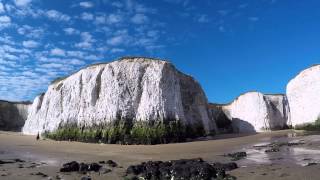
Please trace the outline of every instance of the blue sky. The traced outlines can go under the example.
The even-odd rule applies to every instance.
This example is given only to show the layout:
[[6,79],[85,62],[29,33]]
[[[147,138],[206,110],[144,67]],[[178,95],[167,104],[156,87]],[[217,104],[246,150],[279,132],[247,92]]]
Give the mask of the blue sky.
[[303,69],[317,63],[320,57],[320,10],[320,2],[315,0],[303,1],[281,0],[162,0],[95,0],[91,1],[41,0],[0,0],[0,99],[17,101],[24,100],[32,100],[38,94],[45,91],[52,80],[58,77],[67,75],[89,64],[110,61],[119,57],[132,55],[156,57],[170,60],[182,71],[195,77],[201,84],[211,102],[224,103],[229,102],[242,93],[255,90],[265,93],[284,93],[287,82]]

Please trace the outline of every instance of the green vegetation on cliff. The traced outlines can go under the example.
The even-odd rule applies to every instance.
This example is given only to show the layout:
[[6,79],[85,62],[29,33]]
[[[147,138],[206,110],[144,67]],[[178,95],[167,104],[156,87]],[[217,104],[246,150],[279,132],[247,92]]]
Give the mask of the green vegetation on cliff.
[[320,118],[319,118],[313,123],[304,123],[306,124],[296,125],[294,128],[294,129],[299,130],[314,131],[320,131]]
[[62,141],[75,141],[95,143],[122,144],[162,144],[179,142],[183,142],[190,138],[194,138],[201,137],[206,135],[205,131],[202,125],[195,126],[185,125],[179,121],[173,120],[154,122],[156,121],[147,122],[139,121],[133,122],[129,120],[117,120],[112,123],[101,125],[97,125],[89,127],[79,127],[75,124],[69,124],[60,126],[56,131],[50,132],[45,132],[43,136],[50,139]]

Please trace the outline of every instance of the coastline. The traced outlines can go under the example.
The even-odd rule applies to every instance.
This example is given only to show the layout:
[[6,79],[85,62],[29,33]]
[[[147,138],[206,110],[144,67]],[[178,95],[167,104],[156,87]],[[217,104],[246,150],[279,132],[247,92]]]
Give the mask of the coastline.
[[[233,134],[216,136],[214,140],[198,141],[183,143],[155,145],[125,145],[103,144],[95,144],[75,142],[46,140],[36,141],[35,136],[23,135],[21,133],[7,132],[0,132],[0,140],[1,144],[0,151],[0,159],[18,158],[31,163],[38,163],[40,167],[30,168],[21,168],[17,172],[17,165],[1,165],[0,169],[5,170],[0,173],[8,173],[7,177],[2,175],[1,179],[24,179],[37,179],[31,174],[40,171],[46,174],[50,177],[56,177],[60,167],[64,163],[72,161],[87,162],[87,163],[94,162],[112,160],[118,163],[120,168],[114,168],[111,173],[102,176],[96,174],[92,174],[92,179],[122,179],[126,168],[131,165],[140,163],[146,161],[154,161],[159,160],[164,161],[180,159],[196,158],[200,157],[209,162],[231,162],[228,158],[223,156],[223,154],[242,150],[253,145],[267,140],[286,136],[295,131],[291,130],[284,130],[265,133],[261,133],[252,135],[241,135]],[[316,174],[311,172],[320,167],[319,165],[304,167],[294,164],[288,164],[284,167],[283,165],[275,163],[259,164],[244,164],[239,160],[239,168],[228,173],[235,176],[239,179],[268,179],[272,178],[291,179],[301,179],[301,175],[304,175],[310,179],[314,179]],[[79,179],[84,175],[77,173],[62,174],[64,179],[70,179],[77,178]]]

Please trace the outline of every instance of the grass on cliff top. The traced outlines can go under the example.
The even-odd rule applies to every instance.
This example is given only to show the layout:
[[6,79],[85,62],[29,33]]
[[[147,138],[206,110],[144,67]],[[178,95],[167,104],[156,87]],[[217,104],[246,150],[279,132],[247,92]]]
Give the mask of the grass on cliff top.
[[189,138],[193,138],[205,136],[205,132],[202,126],[196,126],[195,128],[184,124],[179,121],[171,121],[167,123],[160,122],[156,123],[149,123],[138,121],[133,124],[128,121],[117,121],[112,124],[96,126],[87,128],[80,128],[76,125],[66,125],[62,126],[53,132],[45,132],[43,136],[50,139],[61,141],[76,141],[94,143],[119,144],[161,144],[181,142],[185,142]]
[[307,123],[299,125],[296,125],[294,129],[299,130],[314,131],[320,131],[320,118],[319,118],[313,123]]

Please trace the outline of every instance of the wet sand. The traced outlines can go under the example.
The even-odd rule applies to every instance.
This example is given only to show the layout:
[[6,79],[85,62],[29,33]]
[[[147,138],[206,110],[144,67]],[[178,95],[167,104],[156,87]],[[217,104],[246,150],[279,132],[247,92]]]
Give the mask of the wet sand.
[[[316,135],[302,136],[295,136],[296,133],[290,130],[251,135],[222,135],[218,136],[213,140],[150,146],[142,145],[119,145],[93,144],[74,142],[60,142],[48,140],[44,140],[36,141],[35,136],[27,136],[16,133],[0,132],[0,160],[14,159],[18,158],[27,162],[7,164],[0,165],[0,179],[44,179],[60,177],[64,179],[79,179],[84,175],[77,173],[60,173],[59,170],[63,163],[72,161],[85,162],[89,163],[94,162],[112,160],[118,163],[120,167],[110,168],[112,172],[104,174],[92,173],[89,175],[94,179],[122,179],[126,168],[131,165],[151,160],[170,160],[186,158],[196,158],[200,157],[209,162],[231,162],[230,158],[222,156],[224,154],[239,151],[246,151],[249,157],[235,162],[241,167],[228,173],[235,176],[241,180],[260,179],[319,179],[320,173],[320,165],[315,163],[320,163],[320,136]],[[257,149],[252,146],[260,143],[281,142],[287,142],[290,141],[301,141],[305,144],[289,147],[282,147],[280,152],[266,153],[264,148]],[[45,177],[40,174],[36,175],[39,171],[49,177]],[[309,163],[310,166],[305,166]]]

